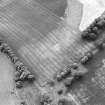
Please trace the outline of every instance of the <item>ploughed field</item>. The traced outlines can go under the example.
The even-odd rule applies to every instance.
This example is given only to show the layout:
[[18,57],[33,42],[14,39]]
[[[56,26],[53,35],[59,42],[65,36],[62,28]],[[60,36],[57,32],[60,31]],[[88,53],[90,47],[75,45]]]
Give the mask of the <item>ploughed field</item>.
[[[105,67],[104,66],[104,60],[102,63],[102,59],[103,61],[105,54],[104,56],[105,51],[104,50],[94,55],[93,59],[85,66],[81,65],[80,63],[79,68],[79,69],[83,71],[88,71],[88,73],[82,78],[78,81],[74,82],[72,86],[71,85],[67,91],[67,89],[64,85],[64,82],[57,82],[56,78],[56,74],[62,70],[68,65],[70,65],[75,61],[79,63],[80,58],[84,55],[85,52],[90,51],[95,49],[95,47],[94,42],[90,42],[84,41],[81,38],[81,32],[70,26],[64,21],[62,21],[59,17],[55,15],[45,8],[41,6],[41,2],[37,0],[29,1],[21,0],[21,2],[18,0],[14,0],[14,1],[5,6],[5,8],[1,8],[0,12],[2,17],[1,16],[0,23],[0,28],[1,38],[7,41],[9,45],[13,48],[16,53],[30,69],[30,70],[34,75],[36,79],[34,83],[27,83],[20,89],[15,89],[11,82],[11,86],[13,86],[14,90],[11,94],[13,94],[16,99],[16,103],[22,103],[26,105],[46,105],[45,103],[41,102],[41,95],[47,94],[51,99],[52,100],[51,105],[58,105],[58,101],[61,100],[65,100],[67,101],[63,101],[65,105],[100,105],[104,105],[105,78],[104,71]],[[103,32],[98,39],[98,40],[104,37],[104,32]],[[64,93],[59,94],[61,89]],[[4,88],[5,86],[6,85],[1,82],[3,84]],[[12,77],[8,77],[9,80]],[[6,73],[7,71],[6,70],[5,75],[7,75]],[[12,74],[8,74],[8,76],[11,75]],[[15,105],[15,101],[14,104],[12,105]]]

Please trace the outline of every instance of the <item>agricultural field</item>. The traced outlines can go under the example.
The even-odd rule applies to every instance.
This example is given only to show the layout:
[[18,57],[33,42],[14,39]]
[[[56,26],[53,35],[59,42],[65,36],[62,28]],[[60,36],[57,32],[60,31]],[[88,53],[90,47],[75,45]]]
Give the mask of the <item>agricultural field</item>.
[[[102,28],[102,31],[97,39],[91,41],[83,40],[81,36],[83,34],[82,30],[85,30],[94,20],[100,16],[104,19],[104,7],[100,6],[103,2],[94,1],[95,5],[85,0],[84,1],[80,0],[19,0],[6,0],[5,2],[1,1],[0,10],[0,52],[1,50],[0,57],[0,71],[1,69],[0,76],[0,105],[104,105],[105,101],[105,68],[105,50],[103,49],[101,50],[96,47],[96,43],[97,43],[105,38],[104,32],[104,28]],[[65,70],[65,68],[75,63],[74,62],[78,65],[77,70],[72,71],[70,68],[70,76],[62,77],[61,80],[59,78],[57,79],[58,74]],[[81,59],[86,53],[92,51],[93,57],[85,66],[85,63],[81,63]],[[78,74],[77,75],[76,81],[73,80],[73,85],[70,84],[72,81],[67,82],[66,79],[73,79],[74,77],[76,73],[80,73],[84,77],[78,79]],[[15,79],[17,71],[21,77]],[[95,10],[89,12],[93,6]],[[95,8],[98,4],[98,8],[96,10]],[[21,74],[21,69],[24,71]],[[95,15],[91,16],[93,12]],[[1,43],[3,39],[5,42]],[[22,66],[24,68],[17,68]],[[75,64],[73,67],[75,68]],[[10,53],[10,55],[7,54]]]

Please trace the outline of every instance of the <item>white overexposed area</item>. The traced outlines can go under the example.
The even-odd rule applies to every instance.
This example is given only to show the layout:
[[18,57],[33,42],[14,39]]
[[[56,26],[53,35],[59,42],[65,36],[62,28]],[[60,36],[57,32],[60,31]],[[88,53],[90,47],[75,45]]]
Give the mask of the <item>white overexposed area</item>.
[[94,19],[100,16],[105,10],[105,0],[77,0],[80,1],[83,5],[83,13],[82,20],[80,26],[80,30],[82,30],[86,28],[93,20],[94,22]]
[[66,16],[65,21],[66,19],[67,23],[73,27],[78,28],[81,30],[83,30],[90,24],[91,24],[92,21],[94,21],[94,19],[98,17],[104,12],[105,8],[105,0],[67,0],[67,9],[65,11]]

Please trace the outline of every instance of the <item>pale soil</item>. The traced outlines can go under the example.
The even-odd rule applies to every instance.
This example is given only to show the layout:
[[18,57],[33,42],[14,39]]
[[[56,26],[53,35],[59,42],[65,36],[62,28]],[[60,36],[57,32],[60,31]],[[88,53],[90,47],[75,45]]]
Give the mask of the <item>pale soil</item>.
[[76,28],[79,29],[79,25],[80,25],[83,14],[83,4],[77,0],[67,0],[67,6],[65,10],[65,15],[64,20],[68,22],[67,23],[71,26]]
[[92,21],[94,21],[94,19],[100,16],[105,10],[105,0],[77,0],[81,2],[80,3],[84,4],[83,5],[83,13],[82,20],[80,26],[80,30],[84,30],[89,24],[91,24]]
[[14,80],[13,82],[14,74],[14,70],[13,66],[10,61],[7,57],[0,53],[0,105],[16,105],[15,102],[15,98],[17,98],[13,96],[15,96],[13,92],[14,92]]

